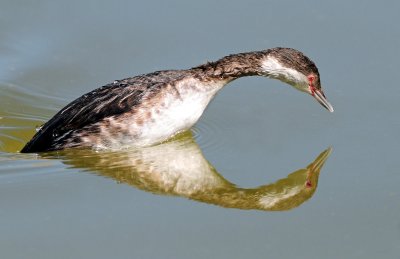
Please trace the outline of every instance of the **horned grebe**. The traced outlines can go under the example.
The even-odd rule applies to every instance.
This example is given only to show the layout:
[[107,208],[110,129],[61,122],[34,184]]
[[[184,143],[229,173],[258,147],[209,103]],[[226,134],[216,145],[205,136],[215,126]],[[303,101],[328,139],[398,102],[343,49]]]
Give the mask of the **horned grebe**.
[[196,123],[211,100],[220,89],[228,83],[243,76],[264,76],[282,81],[291,85],[295,88],[312,96],[329,111],[333,113],[333,108],[326,98],[321,88],[319,72],[314,62],[297,50],[279,47],[266,50],[229,55],[217,61],[208,63],[185,70],[172,70],[160,71],[115,81],[85,94],[66,106],[51,119],[43,125],[21,151],[25,153],[49,151],[79,147],[90,147],[96,149],[120,149],[128,147],[139,147],[152,145],[165,141],[178,133],[189,129]]

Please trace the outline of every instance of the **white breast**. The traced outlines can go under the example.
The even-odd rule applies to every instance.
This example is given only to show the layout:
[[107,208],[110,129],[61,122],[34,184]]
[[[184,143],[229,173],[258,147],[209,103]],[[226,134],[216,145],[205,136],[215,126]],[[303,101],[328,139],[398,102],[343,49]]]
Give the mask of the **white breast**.
[[[207,84],[195,79],[187,79],[180,82],[169,92],[164,92],[160,100],[164,105],[154,104],[150,110],[151,114],[151,119],[146,121],[143,125],[140,126],[140,135],[135,141],[134,145],[139,146],[145,146],[164,141],[176,134],[192,127],[199,119],[214,95],[227,83],[223,82],[211,83]],[[132,132],[138,132],[138,125],[132,125]]]

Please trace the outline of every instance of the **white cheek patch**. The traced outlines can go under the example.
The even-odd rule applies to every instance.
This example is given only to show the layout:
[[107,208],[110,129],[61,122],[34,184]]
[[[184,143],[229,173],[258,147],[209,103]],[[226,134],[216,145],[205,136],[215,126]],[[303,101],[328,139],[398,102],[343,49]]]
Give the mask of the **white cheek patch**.
[[283,66],[280,62],[273,58],[269,57],[262,62],[262,68],[266,76],[273,78],[278,79],[291,85],[297,89],[304,92],[309,92],[308,85],[308,78],[301,73],[291,68]]

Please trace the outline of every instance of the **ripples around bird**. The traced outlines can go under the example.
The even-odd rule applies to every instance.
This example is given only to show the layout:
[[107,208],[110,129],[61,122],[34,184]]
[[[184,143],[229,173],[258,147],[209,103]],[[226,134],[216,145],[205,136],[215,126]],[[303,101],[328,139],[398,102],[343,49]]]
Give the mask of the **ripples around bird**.
[[0,83],[0,150],[7,152],[18,152],[34,133],[36,128],[42,124],[62,106],[66,101],[57,97],[47,95],[43,93],[33,92],[27,88],[22,87],[14,84],[6,83]]
[[307,166],[292,173],[274,183],[261,183],[257,188],[242,188],[226,179],[205,159],[201,150],[196,141],[205,149],[212,149],[221,148],[221,143],[214,140],[207,140],[203,136],[219,130],[214,121],[205,121],[199,124],[191,131],[186,132],[165,143],[151,147],[118,151],[68,150],[38,154],[20,154],[16,153],[30,137],[36,128],[55,112],[64,100],[49,96],[32,93],[18,86],[2,84],[2,88],[0,116],[0,147],[2,160],[21,160],[21,164],[29,165],[28,160],[34,161],[45,159],[60,161],[69,167],[106,177],[145,191],[161,195],[178,196],[227,208],[248,209],[271,211],[292,209],[300,205],[313,196],[317,187],[320,172],[331,151],[330,148],[322,152]]

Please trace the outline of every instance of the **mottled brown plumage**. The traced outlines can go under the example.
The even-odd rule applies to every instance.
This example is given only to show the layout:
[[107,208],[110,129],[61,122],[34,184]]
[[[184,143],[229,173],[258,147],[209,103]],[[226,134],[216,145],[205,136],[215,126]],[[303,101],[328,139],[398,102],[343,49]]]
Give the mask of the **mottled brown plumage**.
[[186,70],[172,70],[160,71],[115,81],[92,91],[80,97],[66,106],[44,125],[26,145],[20,152],[36,152],[56,150],[77,147],[106,148],[122,148],[132,146],[146,146],[164,141],[175,134],[188,129],[198,120],[208,103],[223,86],[233,80],[241,77],[259,75],[278,79],[288,83],[303,91],[309,91],[300,87],[307,87],[307,76],[312,75],[316,78],[313,82],[315,88],[320,91],[320,82],[318,70],[314,63],[300,52],[289,48],[276,48],[263,51],[236,54],[227,56],[217,61],[208,63]]

